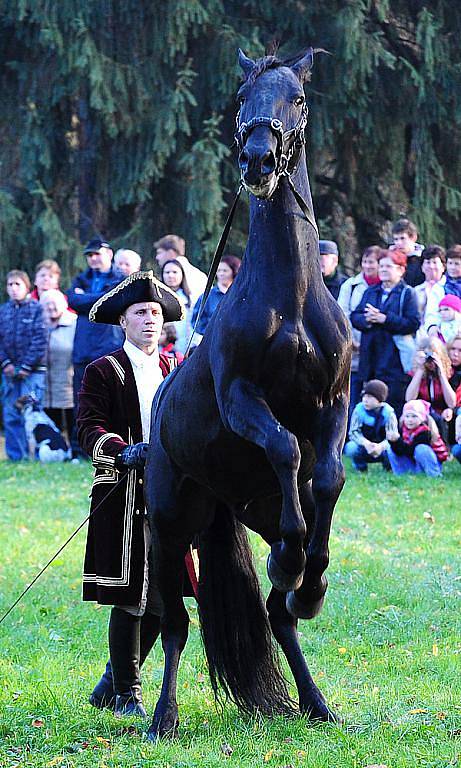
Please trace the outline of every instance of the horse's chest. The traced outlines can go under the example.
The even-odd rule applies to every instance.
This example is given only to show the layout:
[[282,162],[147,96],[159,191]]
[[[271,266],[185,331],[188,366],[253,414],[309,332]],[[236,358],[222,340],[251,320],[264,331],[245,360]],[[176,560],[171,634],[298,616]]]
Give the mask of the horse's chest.
[[288,390],[291,395],[306,392],[319,377],[323,379],[317,353],[313,345],[307,336],[303,327],[289,327],[282,327],[274,337],[265,354],[262,368],[265,391],[273,391],[278,388]]

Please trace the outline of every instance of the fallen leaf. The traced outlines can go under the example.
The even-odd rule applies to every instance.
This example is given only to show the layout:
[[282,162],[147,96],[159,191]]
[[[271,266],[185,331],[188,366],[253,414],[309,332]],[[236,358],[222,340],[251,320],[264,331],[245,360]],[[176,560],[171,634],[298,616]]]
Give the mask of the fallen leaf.
[[15,691],[17,692],[13,692],[12,696],[12,700],[16,702],[21,695],[21,692]]
[[339,647],[338,650],[338,652],[342,655],[348,652],[346,647]]
[[291,743],[293,742],[293,738],[291,737],[287,737],[283,739],[283,742],[286,743]]
[[441,711],[436,713],[435,717],[440,720],[445,720],[447,716],[445,712]]
[[426,511],[423,515],[424,519],[425,519],[432,524],[435,523],[435,518],[431,513]]
[[34,718],[31,723],[32,727],[39,728],[43,727],[45,723],[44,722],[42,719],[38,718]]
[[98,736],[97,735],[96,740],[105,747],[108,748],[110,747],[110,741],[104,737]]
[[47,763],[46,764],[47,768],[51,768],[51,767],[63,762],[64,759],[63,756],[57,755],[59,756],[54,757],[52,760]]
[[438,656],[439,652],[439,650],[437,644],[434,643],[432,647],[432,653],[434,656]]
[[409,711],[408,714],[412,715],[419,714],[426,714],[428,710],[424,709],[417,708]]
[[269,762],[274,752],[274,751],[273,747],[272,749],[268,750],[264,756],[264,762]]
[[231,756],[233,753],[233,749],[229,744],[225,743],[224,742],[221,746],[221,751],[224,755],[229,756]]
[[372,764],[365,766],[365,768],[388,768],[387,765],[383,764]]

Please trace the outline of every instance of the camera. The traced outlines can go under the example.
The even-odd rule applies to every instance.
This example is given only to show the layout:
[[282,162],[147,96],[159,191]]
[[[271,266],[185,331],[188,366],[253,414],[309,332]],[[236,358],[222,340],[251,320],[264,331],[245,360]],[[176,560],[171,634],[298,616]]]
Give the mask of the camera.
[[433,362],[434,360],[433,356],[431,352],[425,352],[425,358],[426,362]]

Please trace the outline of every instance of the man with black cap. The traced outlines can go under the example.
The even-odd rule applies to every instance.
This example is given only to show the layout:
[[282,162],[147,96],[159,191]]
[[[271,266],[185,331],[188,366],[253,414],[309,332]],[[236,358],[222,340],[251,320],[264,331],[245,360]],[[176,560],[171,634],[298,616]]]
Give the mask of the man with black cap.
[[[67,295],[69,306],[78,314],[73,349],[73,361],[74,373],[73,382],[75,414],[78,406],[78,395],[86,366],[95,359],[120,347],[124,339],[123,333],[120,327],[106,326],[97,327],[89,323],[89,312],[94,302],[121,281],[121,276],[114,268],[112,263],[113,253],[110,244],[101,237],[96,237],[89,241],[84,250],[84,254],[87,258],[88,268],[75,278]],[[80,453],[74,434],[72,438],[72,446],[74,455]]]
[[[87,365],[81,388],[78,415],[78,435],[81,446],[91,457],[95,469],[83,577],[83,599],[112,606],[109,625],[110,662],[90,697],[90,703],[99,708],[110,707],[119,716],[125,714],[145,716],[141,693],[140,668],[160,632],[161,601],[154,582],[150,552],[151,534],[146,515],[143,492],[143,473],[149,439],[151,404],[158,386],[176,364],[176,360],[159,354],[158,341],[163,323],[183,319],[184,309],[175,292],[157,280],[151,271],[141,271],[131,275],[97,301],[89,312],[89,320],[93,323],[123,327],[126,337],[122,348]],[[186,567],[190,582],[196,586],[192,558],[188,555]],[[119,487],[113,487],[123,477]]]
[[321,269],[325,285],[337,301],[341,286],[347,278],[343,273],[338,265],[339,255],[338,247],[335,241],[328,240],[320,240],[319,245]]

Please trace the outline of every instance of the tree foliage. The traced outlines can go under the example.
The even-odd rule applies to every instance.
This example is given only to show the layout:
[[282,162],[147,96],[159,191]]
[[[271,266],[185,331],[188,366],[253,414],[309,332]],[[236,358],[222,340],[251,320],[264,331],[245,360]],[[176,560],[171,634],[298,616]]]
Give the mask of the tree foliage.
[[[40,258],[53,257],[60,261],[67,276],[81,266],[80,244],[96,232],[150,256],[153,239],[169,231],[185,236],[192,259],[206,266],[221,226],[223,210],[238,184],[235,152],[231,151],[239,74],[235,52],[240,45],[252,58],[263,54],[267,43],[276,37],[284,54],[312,45],[326,49],[330,55],[318,54],[309,91],[308,155],[316,209],[323,235],[337,239],[351,268],[362,246],[387,239],[390,221],[405,212],[417,221],[423,241],[448,243],[460,240],[461,72],[458,54],[461,29],[461,8],[448,0],[326,0],[321,4],[302,0],[168,0],[59,0],[3,0],[0,9],[0,48],[2,107],[0,118],[0,242],[2,271],[19,265],[30,269]],[[239,252],[245,241],[246,214],[243,205],[230,246]]]

